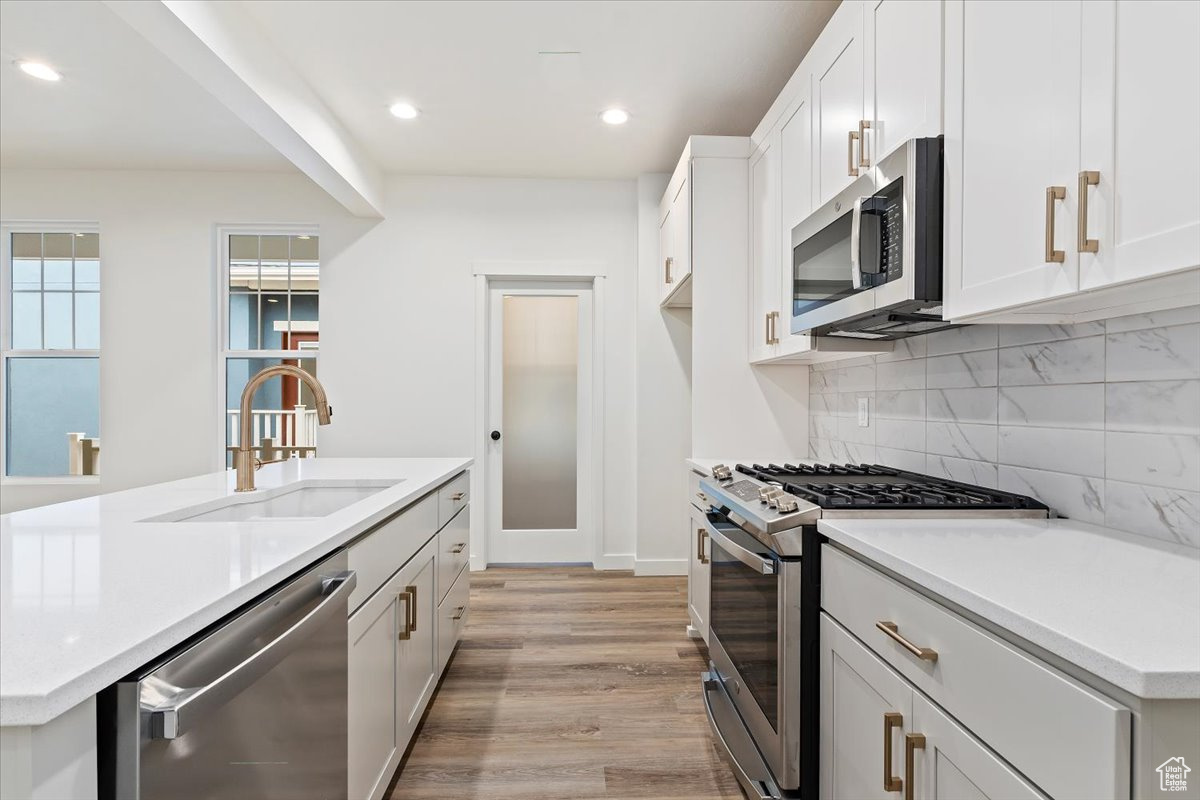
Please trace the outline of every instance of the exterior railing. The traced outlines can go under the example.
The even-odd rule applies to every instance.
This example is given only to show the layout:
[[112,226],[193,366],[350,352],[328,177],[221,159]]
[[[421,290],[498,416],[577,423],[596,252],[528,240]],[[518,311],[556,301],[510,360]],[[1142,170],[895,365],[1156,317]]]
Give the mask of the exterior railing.
[[[302,405],[297,405],[292,409],[254,409],[251,413],[252,447],[259,448],[267,438],[277,447],[284,446],[292,448],[316,448],[317,414],[315,409],[309,409]],[[237,448],[240,444],[240,409],[227,409],[227,418],[228,446]]]

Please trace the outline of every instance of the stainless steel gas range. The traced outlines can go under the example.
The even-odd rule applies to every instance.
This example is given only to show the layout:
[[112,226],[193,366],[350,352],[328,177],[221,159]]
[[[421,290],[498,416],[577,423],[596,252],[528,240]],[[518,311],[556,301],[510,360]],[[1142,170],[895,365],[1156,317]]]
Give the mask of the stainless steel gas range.
[[820,551],[819,519],[837,517],[1048,517],[1048,508],[1032,498],[877,465],[802,464],[717,466],[700,484],[711,548],[709,668],[703,679],[706,708],[716,739],[723,745],[734,773],[751,798],[817,797],[818,782]]

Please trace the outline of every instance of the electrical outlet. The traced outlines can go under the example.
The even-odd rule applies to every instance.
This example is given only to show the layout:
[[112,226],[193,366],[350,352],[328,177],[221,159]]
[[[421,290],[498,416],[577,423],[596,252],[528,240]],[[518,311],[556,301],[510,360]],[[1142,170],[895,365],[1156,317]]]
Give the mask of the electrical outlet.
[[869,398],[865,397],[860,397],[858,400],[858,427],[869,427]]

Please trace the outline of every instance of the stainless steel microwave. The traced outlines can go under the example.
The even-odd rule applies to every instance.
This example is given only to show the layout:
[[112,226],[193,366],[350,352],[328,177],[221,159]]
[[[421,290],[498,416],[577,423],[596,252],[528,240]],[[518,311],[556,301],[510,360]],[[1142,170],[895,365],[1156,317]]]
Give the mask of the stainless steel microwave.
[[793,229],[791,332],[826,336],[890,340],[954,327],[942,318],[943,147],[941,137],[910,139]]

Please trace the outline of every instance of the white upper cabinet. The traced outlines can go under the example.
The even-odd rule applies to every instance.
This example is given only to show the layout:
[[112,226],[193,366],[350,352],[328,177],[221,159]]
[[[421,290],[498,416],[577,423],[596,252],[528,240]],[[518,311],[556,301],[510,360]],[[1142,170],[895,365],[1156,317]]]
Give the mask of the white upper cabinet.
[[1200,4],[1138,0],[1025,3],[947,0],[946,14],[946,314],[954,319],[1070,323],[1200,303],[1200,103]]
[[684,157],[672,177],[660,206],[660,302],[666,306],[691,306],[690,278],[692,270],[691,247],[691,198],[690,159]]
[[942,54],[943,2],[936,0],[866,0],[864,12],[865,76],[865,116],[871,124],[865,135],[863,162],[875,164],[910,138],[934,137],[942,133]]
[[817,205],[824,203],[846,187],[860,173],[862,160],[861,135],[868,121],[865,117],[864,90],[863,4],[859,2],[844,2],[837,10],[817,40],[805,61],[812,73],[812,96],[815,125],[815,172]]
[[1079,170],[1085,179],[1074,184],[1080,208],[1086,202],[1086,229],[1080,231],[1080,288],[1090,289],[1197,266],[1200,258],[1200,120],[1200,3],[1138,0],[1095,1],[1083,5],[1081,156]]
[[1078,289],[1078,254],[1072,245],[1075,217],[1073,186],[1078,159],[1080,24],[1080,2],[1011,3],[1004,0],[973,0],[947,3],[946,147],[946,224],[949,230],[947,262],[961,267],[949,283],[946,314],[955,318],[1072,293]]
[[780,149],[778,143],[778,134],[769,137],[761,148],[751,157],[749,166],[750,208],[750,276],[751,280],[750,357],[751,361],[773,357],[778,348],[781,315],[780,238],[779,234],[780,216],[779,205]]

